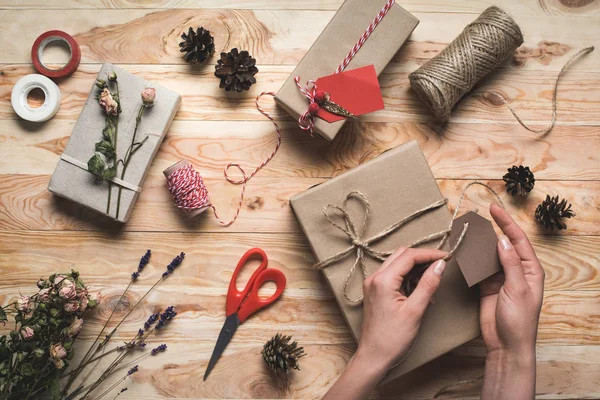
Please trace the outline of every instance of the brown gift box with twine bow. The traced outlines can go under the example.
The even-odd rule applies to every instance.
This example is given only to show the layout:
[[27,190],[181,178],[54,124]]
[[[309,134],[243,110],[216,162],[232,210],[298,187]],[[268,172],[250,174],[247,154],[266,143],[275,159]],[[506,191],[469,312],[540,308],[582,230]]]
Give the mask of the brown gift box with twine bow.
[[[276,95],[275,101],[296,119],[307,110],[309,104],[307,99],[300,91],[293,80],[298,75],[303,86],[308,80],[313,80],[333,74],[368,26],[385,4],[385,0],[346,0],[314,43]],[[346,71],[373,64],[378,76],[404,43],[418,24],[419,20],[395,3],[348,65]],[[346,120],[331,123],[315,117],[315,132],[329,141],[333,140],[344,124]]]
[[[349,236],[333,226],[323,213],[324,207],[329,204],[342,207],[348,193],[355,191],[362,193],[370,204],[370,212],[361,239],[366,240],[380,233],[394,223],[403,219],[417,211],[435,204],[443,203],[424,213],[370,246],[377,251],[391,251],[403,246],[407,246],[431,234],[447,230],[452,217],[424,156],[416,142],[412,141],[384,153],[372,160],[331,180],[310,189],[291,198],[290,204],[310,244],[317,261],[321,262],[352,246]],[[480,332],[478,319],[479,301],[477,288],[469,288],[456,261],[453,257],[448,263],[440,286],[424,317],[417,339],[407,358],[388,373],[385,382],[396,378],[479,336]],[[354,305],[347,300],[344,294],[344,282],[355,261],[357,250],[355,249],[345,256],[322,270],[335,295],[337,301],[355,339],[359,341],[363,316],[362,305]],[[347,211],[359,232],[365,215],[365,209],[358,200],[350,199],[347,205]],[[362,272],[357,268],[347,286],[347,295],[352,299],[362,296]],[[363,257],[368,275],[373,273],[381,263],[367,254]],[[334,222],[345,228],[344,221],[339,210],[335,213],[330,209],[330,216]],[[435,247],[440,240],[434,240],[419,247]],[[449,250],[450,246],[447,240],[442,249]]]

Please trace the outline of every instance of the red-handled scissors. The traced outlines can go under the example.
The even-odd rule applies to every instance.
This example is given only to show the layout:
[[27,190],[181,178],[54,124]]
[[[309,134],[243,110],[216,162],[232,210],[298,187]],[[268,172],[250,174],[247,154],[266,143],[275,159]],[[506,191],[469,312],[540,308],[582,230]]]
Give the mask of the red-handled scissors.
[[[245,321],[250,315],[272,303],[280,297],[286,285],[286,279],[284,274],[280,270],[267,268],[268,260],[266,253],[261,248],[252,248],[245,253],[237,264],[230,282],[226,302],[226,320],[220,333],[204,376],[204,381],[214,367],[226,347],[231,340],[239,325]],[[239,273],[250,258],[257,258],[261,260],[261,264],[254,272],[243,290],[239,291],[236,286],[236,281]],[[273,281],[276,285],[275,293],[268,298],[262,300],[258,294],[260,288],[263,283]]]

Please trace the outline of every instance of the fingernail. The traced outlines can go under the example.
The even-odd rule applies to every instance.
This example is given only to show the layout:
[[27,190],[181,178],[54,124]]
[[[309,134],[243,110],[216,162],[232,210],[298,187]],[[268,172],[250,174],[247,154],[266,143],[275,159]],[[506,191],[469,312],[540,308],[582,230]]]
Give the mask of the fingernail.
[[512,249],[512,245],[510,241],[507,236],[503,235],[499,237],[499,239],[502,249],[507,250],[508,250]]
[[442,259],[440,259],[433,264],[433,270],[436,275],[441,276],[443,275],[446,265],[446,262]]

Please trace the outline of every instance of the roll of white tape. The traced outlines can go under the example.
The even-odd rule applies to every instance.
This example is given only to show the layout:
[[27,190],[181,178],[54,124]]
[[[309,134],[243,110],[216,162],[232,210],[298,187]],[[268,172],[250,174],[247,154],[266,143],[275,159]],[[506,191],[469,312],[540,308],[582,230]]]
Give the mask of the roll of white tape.
[[[36,122],[47,121],[55,115],[60,107],[61,99],[61,93],[57,85],[51,79],[39,74],[30,74],[20,79],[15,85],[12,91],[11,98],[12,107],[17,114],[22,118],[29,121]],[[45,97],[44,102],[39,108],[32,108],[28,103],[27,98],[30,92],[37,88],[41,89]]]

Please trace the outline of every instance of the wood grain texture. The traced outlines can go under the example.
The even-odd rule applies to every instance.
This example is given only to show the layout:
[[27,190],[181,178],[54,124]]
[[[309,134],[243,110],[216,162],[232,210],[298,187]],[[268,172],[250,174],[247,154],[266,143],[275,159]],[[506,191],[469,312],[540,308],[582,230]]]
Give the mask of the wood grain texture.
[[[56,28],[55,21],[60,20],[61,29],[72,34],[80,45],[82,52],[82,63],[112,62],[122,64],[185,64],[179,50],[180,34],[191,26],[203,26],[210,30],[215,39],[217,53],[235,47],[247,49],[257,60],[257,64],[263,73],[266,65],[296,65],[332,17],[334,11],[296,10],[193,9],[169,10],[141,10],[99,10],[91,12],[84,10],[48,10],[34,19],[20,10],[0,10],[0,30],[15,39],[4,43],[2,63],[10,64],[30,63],[30,47],[41,33]],[[562,52],[555,48],[542,60],[538,54],[530,54],[527,63],[519,62],[514,67],[508,59],[504,68],[519,69],[558,71],[574,49],[594,44],[600,33],[597,19],[572,16],[551,17],[547,16],[514,15],[525,36],[525,47],[547,50],[549,41],[563,47]],[[477,15],[461,13],[445,13],[421,14],[417,12],[415,16],[421,21],[408,42],[398,54],[403,60],[396,58],[388,69],[402,68],[411,72],[439,52],[471,22]],[[600,54],[596,52],[588,55],[574,66],[577,70],[599,71]],[[187,67],[188,72],[202,69]],[[486,8],[481,6],[475,14],[482,12]],[[209,62],[215,65],[216,57]],[[555,29],[558,23],[562,29]]]
[[[261,177],[330,177],[338,175],[390,149],[410,140],[417,140],[428,160],[435,177],[446,179],[468,178],[479,179],[500,179],[508,167],[521,164],[530,166],[537,180],[600,180],[600,136],[594,126],[558,126],[545,138],[538,138],[523,129],[504,124],[469,124],[451,125],[440,132],[437,127],[424,123],[381,123],[375,122],[349,123],[331,144],[319,138],[312,138],[298,128],[294,122],[283,122],[281,126],[283,144],[277,155],[261,172]],[[160,175],[162,170],[184,158],[196,165],[204,177],[222,178],[223,167],[231,161],[240,162],[249,169],[261,163],[275,146],[276,133],[271,122],[255,121],[175,121],[154,160],[150,175]],[[51,174],[70,136],[74,121],[55,119],[40,127],[18,120],[0,120],[0,167],[4,173],[19,174]],[[32,129],[29,133],[17,133],[21,128]],[[25,145],[27,152],[20,151]]]
[[[504,96],[526,121],[543,128],[550,119],[553,82],[564,62],[579,48],[595,43],[600,35],[600,0],[473,0],[406,0],[399,3],[422,21],[379,78],[386,108],[349,124],[333,143],[307,137],[289,116],[265,98],[263,104],[282,124],[283,146],[272,162],[249,184],[240,219],[227,230],[217,224],[210,212],[190,221],[172,206],[161,171],[182,158],[192,161],[205,178],[213,201],[225,218],[232,214],[241,188],[225,183],[221,169],[232,160],[249,169],[261,162],[275,144],[274,127],[255,110],[254,97],[263,90],[277,91],[340,6],[342,0],[0,0],[0,30],[6,38],[0,56],[0,304],[32,290],[36,278],[76,267],[93,290],[104,293],[103,305],[86,319],[80,347],[91,341],[118,299],[143,251],[152,248],[152,261],[116,313],[122,317],[159,275],[173,256],[183,250],[188,254],[180,269],[163,283],[117,332],[116,341],[131,339],[148,314],[174,304],[180,313],[173,325],[151,344],[167,343],[170,349],[162,356],[145,359],[121,399],[320,399],[344,369],[356,347],[326,282],[312,267],[314,257],[289,207],[289,197],[353,168],[408,140],[417,139],[452,210],[464,185],[473,179],[483,180],[500,193],[509,211],[528,233],[546,272],[545,295],[539,331],[536,399],[600,399],[600,315],[600,86],[600,50],[579,59],[560,80],[556,128],[546,137],[537,137],[520,128],[499,97]],[[102,62],[113,62],[142,77],[180,93],[184,102],[151,168],[130,222],[121,228],[100,215],[50,195],[46,188]],[[489,5],[498,5],[515,17],[527,40],[514,56],[486,78],[456,107],[448,124],[442,125],[433,120],[409,88],[407,75],[441,51],[470,22]],[[11,89],[19,78],[35,71],[30,65],[30,47],[37,36],[48,29],[61,29],[73,34],[81,46],[83,63],[72,77],[57,81],[63,96],[60,112],[48,123],[34,124],[18,120],[10,105]],[[283,270],[289,283],[281,302],[249,319],[237,333],[207,383],[200,380],[223,322],[226,287],[239,257],[253,245],[266,249],[272,267]],[[249,50],[259,63],[258,84],[242,95],[225,94],[213,75],[215,58],[203,68],[185,65],[177,48],[181,30],[200,24],[212,30],[219,51],[237,47]],[[482,375],[485,349],[478,338],[373,393],[372,399],[428,400],[443,386]],[[309,353],[286,385],[273,379],[260,360],[261,345],[278,330],[293,335]],[[535,207],[547,194],[557,194],[573,203],[577,216],[567,222],[569,230],[547,234],[532,220]],[[530,165],[536,176],[536,187],[526,199],[515,199],[505,194],[501,177],[512,164]],[[489,194],[475,187],[463,203],[463,211],[475,209],[488,218]],[[457,386],[440,399],[479,399],[479,384]],[[237,285],[245,283],[252,269],[245,269]]]
[[[183,99],[182,105],[176,116],[176,120],[206,120],[213,121],[236,120],[266,120],[256,109],[254,98],[264,90],[277,90],[294,69],[288,66],[268,66],[261,69],[262,83],[254,85],[249,91],[239,95],[219,89],[217,81],[210,66],[191,71],[187,66],[174,66],[126,65],[126,70],[181,94]],[[538,127],[547,125],[551,117],[551,100],[556,72],[517,70],[519,71],[500,70],[484,82],[457,106],[449,123],[497,123],[502,122],[514,125],[518,133],[521,129],[499,96],[503,96],[526,122]],[[600,72],[569,71],[561,81],[557,108],[558,112],[557,125],[595,125],[600,123]],[[389,122],[435,122],[408,84],[408,72],[384,71],[379,78],[386,109],[365,115],[360,121]],[[54,119],[77,119],[101,65],[86,65],[80,67],[71,77],[59,83],[63,96],[62,106]],[[6,65],[1,67],[0,84],[0,119],[18,119],[10,103],[10,94],[15,83],[23,76],[35,72],[31,66]],[[284,110],[272,106],[269,99],[263,99],[277,120],[292,120]]]
[[[0,254],[0,273],[10,286],[25,288],[45,273],[77,267],[91,286],[106,285],[106,276],[110,276],[117,288],[126,285],[140,255],[148,248],[153,250],[151,264],[155,275],[174,255],[185,249],[187,256],[184,272],[168,282],[177,285],[181,283],[205,289],[213,287],[225,288],[230,280],[232,270],[241,256],[249,248],[259,246],[268,252],[271,267],[282,270],[288,278],[288,289],[313,292],[324,292],[318,296],[331,297],[318,272],[313,270],[314,259],[307,242],[301,233],[269,234],[228,233],[171,233],[125,232],[115,237],[99,232],[12,232],[0,231],[0,238],[3,244]],[[546,273],[545,289],[549,291],[600,291],[600,254],[596,251],[600,245],[600,236],[571,237],[565,238],[532,236],[531,240]],[[239,284],[243,283],[252,268],[244,269]],[[38,242],[48,244],[40,248],[32,249],[29,244]],[[15,259],[19,259],[20,268],[14,268]],[[77,246],[78,252],[68,251]]]
[[[0,0],[0,9],[61,9],[65,10],[80,9],[100,10],[105,9],[164,9],[168,8],[197,9],[215,8],[238,9],[282,9],[336,11],[342,3],[342,0],[282,0],[274,2],[270,0],[152,0],[148,1],[122,0],[55,0],[51,1],[37,0]],[[520,15],[575,15],[583,17],[592,17],[600,14],[600,3],[596,0],[542,0],[538,2],[513,0],[503,0],[502,6],[513,14]],[[418,0],[408,0],[400,2],[401,6],[411,12],[456,13],[480,13],[483,9],[498,4],[491,0],[474,0],[467,2],[455,0],[436,0],[432,1]]]
[[[210,211],[190,220],[174,207],[163,176],[154,175],[148,177],[129,222],[123,226],[118,225],[101,214],[84,208],[64,199],[52,195],[46,190],[51,175],[0,175],[0,230],[84,230],[107,229],[111,231],[168,231],[172,232],[201,230],[205,232],[299,232],[299,227],[289,206],[289,197],[322,182],[324,178],[264,178],[259,175],[251,181],[247,188],[242,211],[236,223],[227,229],[218,224]],[[527,199],[514,199],[504,192],[504,181],[484,181],[491,185],[502,197],[509,211],[527,233],[543,235],[600,235],[599,214],[600,181],[540,181]],[[533,218],[536,207],[546,196],[559,194],[569,200],[578,215],[567,221],[568,230],[548,232],[540,228]],[[205,182],[210,191],[212,200],[221,215],[233,215],[239,201],[239,187],[228,183],[222,178],[207,178]],[[489,217],[488,209],[493,197],[477,186],[468,190],[462,207],[465,211],[476,209],[484,216]],[[439,180],[438,184],[443,194],[448,198],[451,209],[457,203],[462,188],[470,181],[462,180]]]

